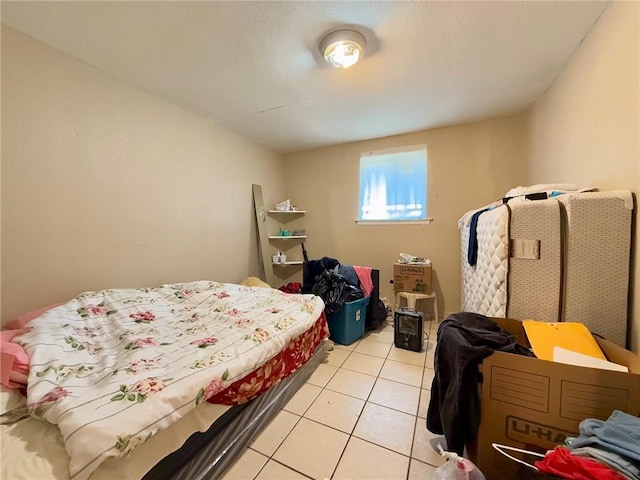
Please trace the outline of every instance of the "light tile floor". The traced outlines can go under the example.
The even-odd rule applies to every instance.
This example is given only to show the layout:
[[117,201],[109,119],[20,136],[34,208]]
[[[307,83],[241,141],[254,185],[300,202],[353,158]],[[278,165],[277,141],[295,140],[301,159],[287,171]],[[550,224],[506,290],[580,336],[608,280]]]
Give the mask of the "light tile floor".
[[393,344],[393,327],[389,324],[348,346],[336,344],[326,363],[322,363],[284,408],[263,431],[226,474],[224,480],[350,479],[355,480],[435,479],[434,469],[443,463],[442,457],[435,453],[428,441],[435,436],[426,430],[426,415],[433,376],[433,358],[437,325],[433,322],[425,322],[425,328],[431,339],[425,341],[425,350],[419,353],[396,348]]

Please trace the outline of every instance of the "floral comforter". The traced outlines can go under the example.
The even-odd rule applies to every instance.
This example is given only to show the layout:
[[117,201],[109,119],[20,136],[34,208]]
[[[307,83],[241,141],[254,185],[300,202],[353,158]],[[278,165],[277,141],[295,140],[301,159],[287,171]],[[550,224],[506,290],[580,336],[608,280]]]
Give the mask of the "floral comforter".
[[107,290],[86,293],[32,321],[14,340],[24,346],[30,358],[27,399],[31,415],[59,425],[70,460],[70,475],[74,480],[86,479],[104,459],[122,457],[156,433],[180,418],[201,402],[214,396],[281,352],[292,340],[310,328],[322,313],[324,305],[321,299],[312,295],[289,295],[276,290],[204,281],[150,288]]

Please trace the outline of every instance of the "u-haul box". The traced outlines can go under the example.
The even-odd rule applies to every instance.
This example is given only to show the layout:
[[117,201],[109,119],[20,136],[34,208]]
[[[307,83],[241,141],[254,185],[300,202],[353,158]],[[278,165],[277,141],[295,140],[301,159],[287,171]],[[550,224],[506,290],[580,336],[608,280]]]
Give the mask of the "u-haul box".
[[[472,458],[488,480],[500,480],[520,477],[518,464],[500,454],[491,447],[493,442],[542,453],[562,443],[566,437],[579,435],[579,423],[586,418],[607,419],[613,410],[620,410],[640,417],[640,357],[609,341],[596,337],[598,343],[608,360],[629,367],[629,373],[618,372],[563,364],[508,353],[496,352],[482,362],[481,424],[478,433],[476,458]],[[493,318],[500,326],[516,336],[521,344],[529,346],[522,323],[517,320]],[[529,464],[534,459],[528,457]]]

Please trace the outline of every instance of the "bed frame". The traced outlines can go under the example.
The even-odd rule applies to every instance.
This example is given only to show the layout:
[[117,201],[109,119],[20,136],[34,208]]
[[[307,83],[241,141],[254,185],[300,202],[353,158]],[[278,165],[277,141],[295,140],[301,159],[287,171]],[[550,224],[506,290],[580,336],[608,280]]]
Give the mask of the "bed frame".
[[325,358],[325,342],[321,342],[313,355],[300,369],[258,397],[244,404],[234,406],[227,411],[205,432],[194,433],[180,449],[166,457],[157,464],[144,476],[142,480],[190,480],[219,479],[246,449],[256,437],[282,409],[298,390],[308,379],[316,368]]

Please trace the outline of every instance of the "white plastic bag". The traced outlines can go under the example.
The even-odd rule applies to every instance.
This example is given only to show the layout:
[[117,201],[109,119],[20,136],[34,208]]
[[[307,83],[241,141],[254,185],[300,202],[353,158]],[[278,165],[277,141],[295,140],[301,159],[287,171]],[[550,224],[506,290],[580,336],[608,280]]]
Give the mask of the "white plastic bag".
[[398,258],[397,263],[402,264],[410,264],[412,263],[417,264],[421,264],[430,265],[430,259],[427,259],[410,254],[406,253],[400,253]]
[[439,453],[447,459],[446,463],[442,465],[435,470],[436,478],[440,480],[485,480],[484,476],[474,464],[469,460],[459,456],[453,452],[445,452],[439,444],[438,446]]

